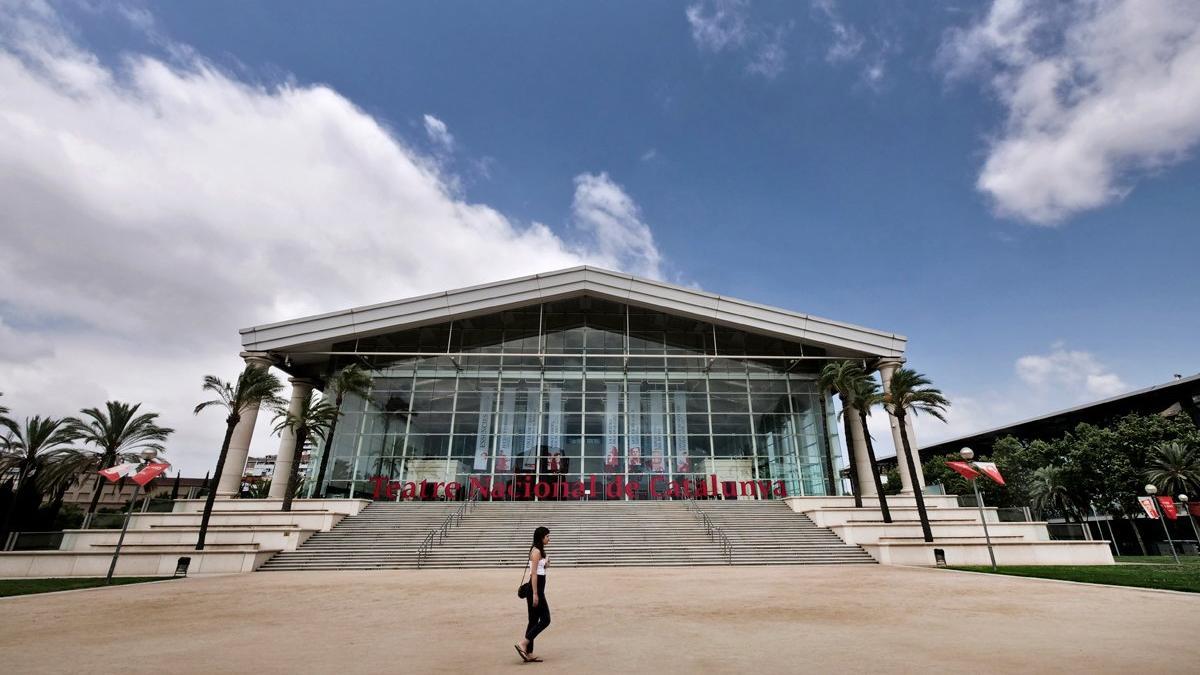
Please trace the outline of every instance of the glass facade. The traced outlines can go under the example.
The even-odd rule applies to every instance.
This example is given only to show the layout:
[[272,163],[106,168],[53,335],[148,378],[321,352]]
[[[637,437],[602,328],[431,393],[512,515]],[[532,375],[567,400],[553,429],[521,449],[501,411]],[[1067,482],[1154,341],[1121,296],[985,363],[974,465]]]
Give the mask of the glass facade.
[[[831,401],[816,385],[816,372],[822,364],[820,349],[616,302],[584,296],[336,344],[331,370],[354,360],[371,367],[375,380],[369,397],[346,396],[326,475],[327,494],[382,499],[461,499],[470,489],[483,489],[494,499],[777,498],[783,496],[837,494],[840,461]],[[311,462],[310,489],[318,462]]]

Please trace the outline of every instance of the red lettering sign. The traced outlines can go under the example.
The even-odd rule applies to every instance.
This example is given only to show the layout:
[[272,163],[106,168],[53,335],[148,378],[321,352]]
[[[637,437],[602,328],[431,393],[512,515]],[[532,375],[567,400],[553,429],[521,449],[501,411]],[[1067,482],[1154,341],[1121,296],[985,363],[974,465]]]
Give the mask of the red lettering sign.
[[652,475],[644,493],[642,482],[619,475],[588,475],[577,481],[567,481],[562,475],[546,476],[539,480],[534,475],[518,475],[506,477],[470,476],[467,485],[457,482],[428,481],[396,481],[384,476],[374,476],[369,479],[374,500],[455,500],[461,498],[465,488],[468,494],[477,494],[486,499],[581,499],[585,496],[602,497],[612,500],[635,499],[647,496],[653,499],[705,498],[719,496],[731,499],[740,497],[781,498],[789,496],[785,481],[719,481],[717,474],[710,474],[700,481],[686,477],[670,480],[665,476]]

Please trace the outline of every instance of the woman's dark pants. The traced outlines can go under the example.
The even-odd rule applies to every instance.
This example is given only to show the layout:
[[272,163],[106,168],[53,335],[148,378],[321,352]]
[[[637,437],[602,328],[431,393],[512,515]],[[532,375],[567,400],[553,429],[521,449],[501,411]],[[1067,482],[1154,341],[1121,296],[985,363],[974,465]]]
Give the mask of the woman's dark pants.
[[528,614],[528,623],[525,637],[528,642],[527,653],[534,653],[534,638],[549,626],[551,620],[550,612],[545,594],[545,583],[546,577],[542,575],[535,575],[538,591],[539,604],[535,607],[533,603],[532,594],[526,599]]

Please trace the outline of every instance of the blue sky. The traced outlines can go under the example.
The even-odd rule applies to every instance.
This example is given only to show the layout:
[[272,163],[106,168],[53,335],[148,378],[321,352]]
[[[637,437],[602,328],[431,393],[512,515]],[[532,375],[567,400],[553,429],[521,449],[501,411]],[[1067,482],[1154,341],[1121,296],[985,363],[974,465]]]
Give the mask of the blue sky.
[[[17,412],[69,412],[96,397],[153,396],[113,382],[130,352],[155,352],[165,376],[191,378],[178,394],[158,398],[161,409],[183,405],[203,371],[236,369],[236,328],[276,318],[557,267],[582,259],[716,292],[905,334],[911,363],[962,403],[947,429],[922,425],[926,438],[970,431],[1197,371],[1199,191],[1200,98],[1188,81],[1200,79],[1200,17],[1189,3],[1130,3],[738,2],[705,0],[679,3],[291,2],[132,3],[100,8],[87,2],[5,7],[22,21],[3,37],[8,70],[31,94],[12,96],[5,110],[30,116],[72,87],[102,87],[71,100],[102,101],[50,116],[49,133],[24,136],[12,165],[23,175],[58,176],[89,169],[77,153],[62,153],[57,167],[38,144],[55,134],[138,137],[105,160],[105,180],[155,195],[155,213],[97,219],[92,228],[117,239],[131,221],[162,234],[160,218],[198,223],[146,244],[148,252],[194,246],[198,257],[224,258],[205,244],[209,227],[233,254],[224,284],[169,287],[168,297],[193,297],[212,314],[185,339],[154,329],[115,331],[76,294],[107,271],[30,299],[30,293],[0,295],[0,336],[11,338],[0,354],[0,388]],[[285,228],[251,233],[260,203],[304,206],[310,176],[273,175],[269,144],[214,142],[221,130],[250,128],[245,118],[205,127],[228,110],[269,112],[270,126],[297,128],[289,148],[326,133],[358,138],[348,151],[321,140],[321,165],[355,164],[357,173],[327,198],[365,206],[345,209],[346,219],[371,220],[373,199],[406,213],[430,184],[455,211],[479,205],[513,248],[492,249],[498,260],[456,254],[492,241],[474,221],[432,260],[446,272],[422,274],[404,242],[414,232],[402,221],[386,232],[398,264],[366,279],[294,263],[316,253],[290,251]],[[169,202],[193,181],[212,186],[251,166],[257,190],[218,190],[220,205]],[[115,298],[138,286],[130,316],[162,302],[154,271],[127,271],[110,289]],[[273,271],[254,283],[280,286],[236,310],[238,266],[263,262]],[[382,143],[422,187],[395,191],[394,176],[365,169]],[[47,201],[88,203],[87,214],[125,213],[132,195],[111,208],[45,178]],[[79,84],[57,74],[40,49],[108,75]],[[135,129],[158,123],[143,136],[182,135],[197,146],[148,141]],[[374,238],[381,232],[338,221],[338,236]],[[158,64],[174,77],[155,81],[131,62]],[[105,130],[119,116],[110,105],[146,120]],[[315,221],[302,237],[337,246]],[[6,170],[0,185],[27,195],[28,187]],[[391,142],[354,135],[376,123]],[[189,438],[198,459],[207,440],[199,427]],[[177,367],[183,346],[207,356]],[[99,360],[118,365],[92,371],[81,365]],[[148,101],[187,89],[168,105]]]

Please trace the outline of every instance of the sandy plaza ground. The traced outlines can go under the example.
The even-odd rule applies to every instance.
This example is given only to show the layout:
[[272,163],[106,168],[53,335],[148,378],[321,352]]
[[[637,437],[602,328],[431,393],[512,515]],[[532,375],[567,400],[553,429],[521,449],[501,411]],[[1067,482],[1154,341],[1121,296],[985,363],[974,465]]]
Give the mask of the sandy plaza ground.
[[1200,661],[1200,596],[945,571],[868,565],[862,566],[552,569],[548,589],[553,623],[536,644],[543,664],[522,664],[512,647],[525,623],[525,606],[515,595],[519,570],[264,573],[184,580],[0,600],[0,649],[8,673],[355,673],[540,671],[545,672],[1080,672],[1187,671]]

